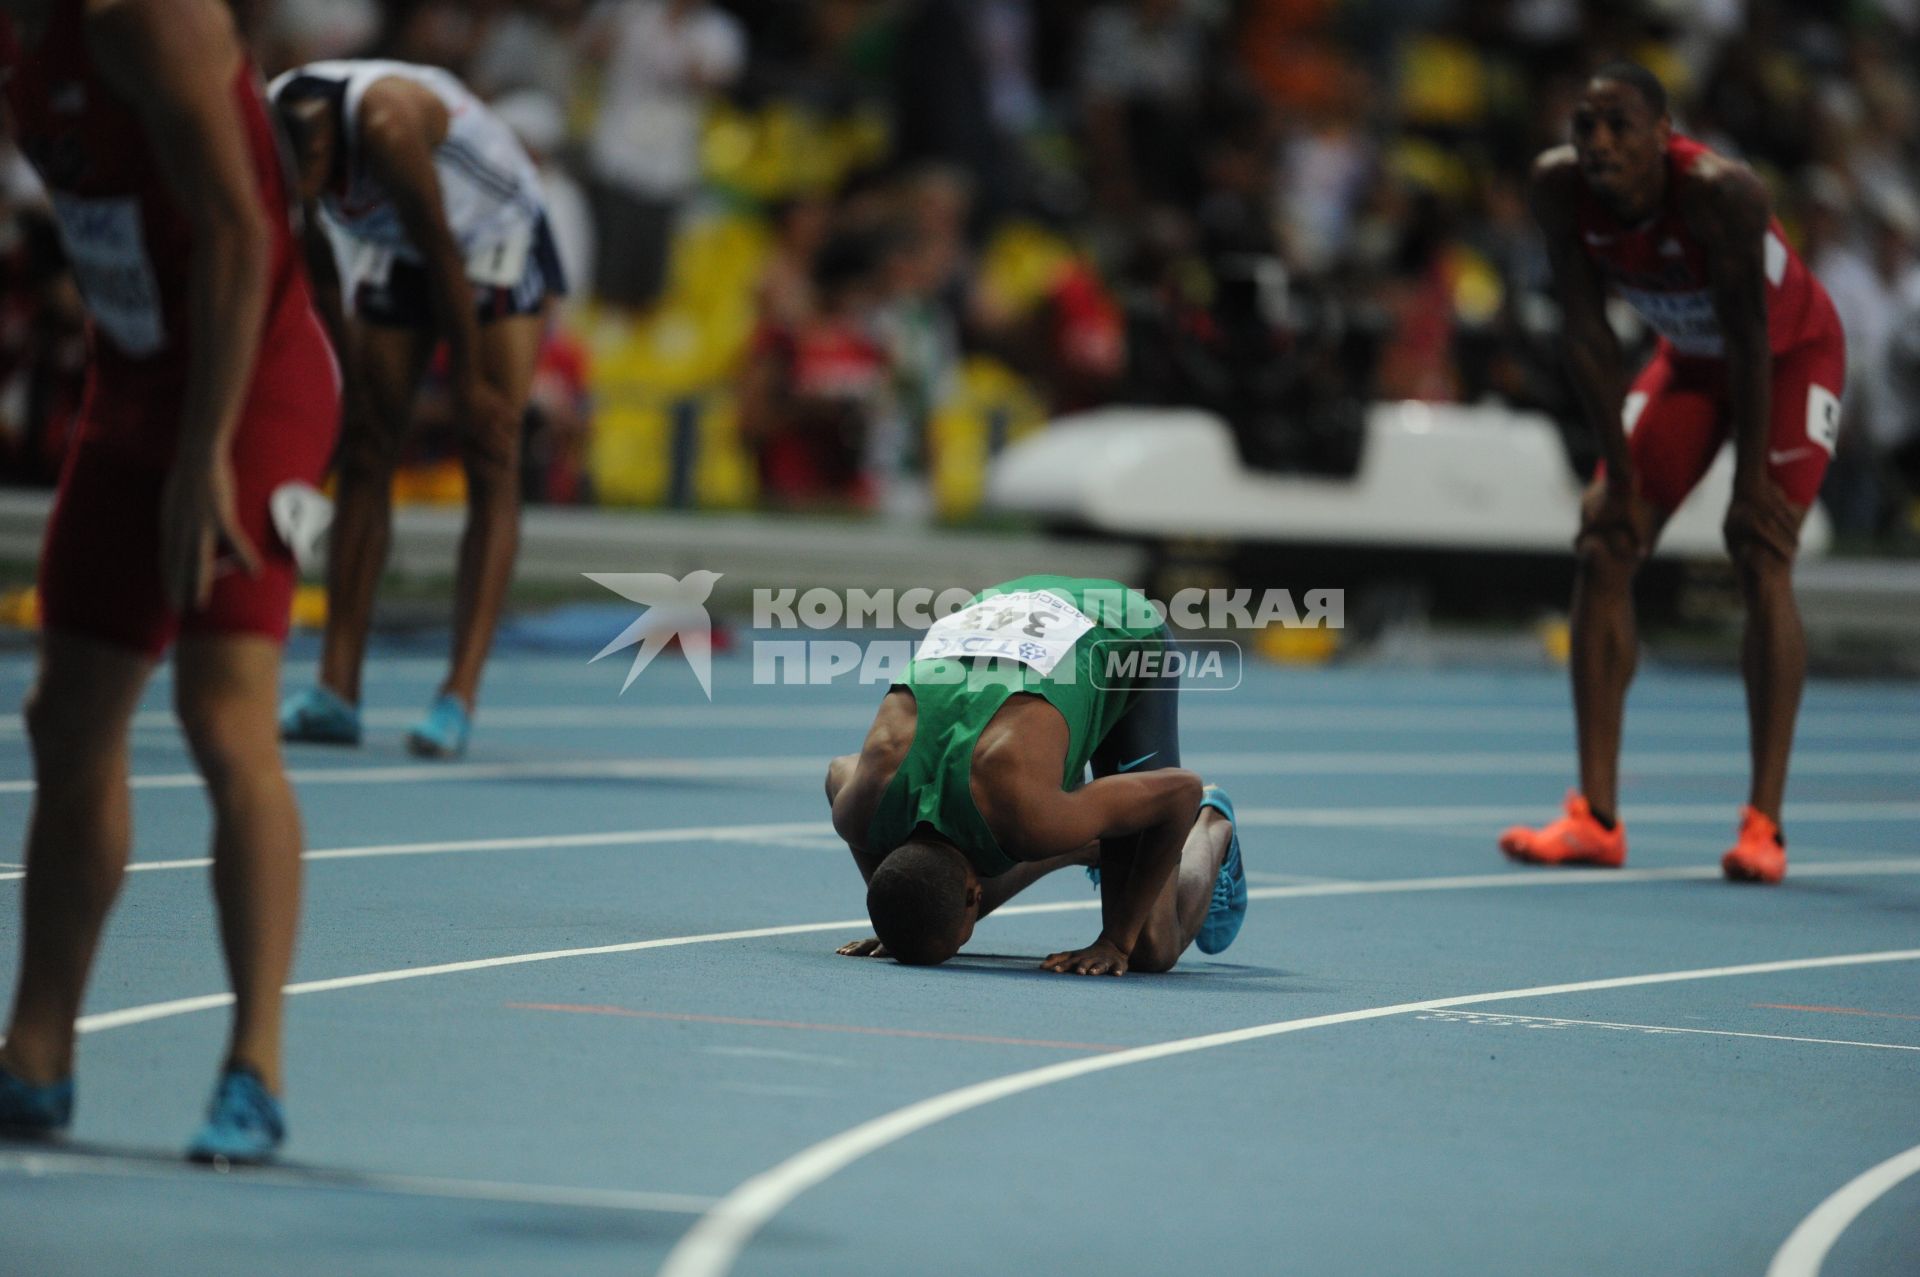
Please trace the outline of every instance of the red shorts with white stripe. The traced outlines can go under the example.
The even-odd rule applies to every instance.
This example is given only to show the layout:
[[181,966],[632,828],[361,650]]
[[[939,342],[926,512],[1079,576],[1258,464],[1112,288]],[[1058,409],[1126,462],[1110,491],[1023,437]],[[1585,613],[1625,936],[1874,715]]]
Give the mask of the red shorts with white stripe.
[[[1638,491],[1662,511],[1673,512],[1704,475],[1729,433],[1726,360],[1681,357],[1663,339],[1625,399],[1623,413]],[[1794,504],[1806,507],[1814,501],[1837,442],[1846,360],[1844,337],[1836,317],[1813,338],[1773,356],[1767,467],[1770,476]]]
[[[95,638],[157,659],[180,633],[251,634],[284,641],[298,574],[291,547],[278,534],[269,508],[274,490],[290,482],[319,483],[325,475],[338,429],[340,386],[332,351],[317,324],[309,324],[293,339],[261,352],[253,395],[237,428],[232,447],[238,521],[260,556],[260,571],[251,577],[224,551],[217,558],[209,605],[180,615],[167,606],[160,576],[159,526],[162,497],[170,466],[165,459],[83,436],[68,455],[42,549],[38,584],[45,628]],[[172,426],[178,409],[164,404],[155,410],[154,422]]]

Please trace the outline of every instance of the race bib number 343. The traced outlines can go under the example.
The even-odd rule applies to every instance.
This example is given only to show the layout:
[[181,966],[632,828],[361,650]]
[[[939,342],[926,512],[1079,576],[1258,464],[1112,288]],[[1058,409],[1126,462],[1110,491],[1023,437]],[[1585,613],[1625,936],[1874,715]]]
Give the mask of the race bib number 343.
[[966,657],[987,657],[1013,660],[1028,665],[1044,675],[1049,674],[1071,650],[1075,641],[1094,626],[1094,621],[1063,596],[1049,591],[1019,591],[978,601],[932,625],[916,652],[915,660]]
[[63,243],[70,260],[74,276],[97,328],[127,355],[138,358],[154,354],[166,344],[159,289],[145,245],[140,204],[135,198],[84,198],[57,192],[52,197]]

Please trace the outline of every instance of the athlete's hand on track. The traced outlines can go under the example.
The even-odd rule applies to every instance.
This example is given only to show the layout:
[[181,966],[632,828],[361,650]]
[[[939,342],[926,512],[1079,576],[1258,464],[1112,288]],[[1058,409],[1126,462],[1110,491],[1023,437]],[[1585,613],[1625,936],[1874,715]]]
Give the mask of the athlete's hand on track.
[[1042,969],[1059,973],[1122,976],[1128,969],[1128,956],[1103,936],[1092,945],[1081,950],[1057,953],[1048,957],[1042,964]]
[[1616,483],[1609,479],[1601,479],[1590,485],[1583,497],[1581,535],[1598,537],[1615,553],[1638,560],[1645,557],[1650,547],[1650,514],[1644,504],[1636,500],[1629,483]]
[[1723,537],[1731,552],[1743,541],[1756,541],[1783,559],[1791,559],[1797,551],[1801,513],[1788,499],[1782,489],[1764,473],[1749,480],[1737,478],[1723,527]]
[[162,582],[168,604],[177,613],[204,607],[210,599],[215,576],[215,556],[222,547],[229,550],[249,577],[259,574],[259,552],[242,529],[236,513],[235,484],[231,461],[224,456],[212,462],[182,458],[171,467],[162,495],[159,550]]
[[841,956],[885,958],[891,956],[889,952],[878,938],[868,938],[846,944],[837,949],[836,953]]

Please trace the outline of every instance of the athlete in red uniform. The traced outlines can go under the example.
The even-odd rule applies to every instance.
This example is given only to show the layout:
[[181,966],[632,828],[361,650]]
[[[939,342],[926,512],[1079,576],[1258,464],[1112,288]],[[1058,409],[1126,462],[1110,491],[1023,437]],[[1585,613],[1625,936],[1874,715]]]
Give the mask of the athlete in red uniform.
[[175,707],[214,808],[213,881],[236,1008],[232,1036],[210,1117],[189,1150],[198,1159],[260,1160],[283,1138],[279,1101],[281,1000],[297,923],[301,838],[299,814],[279,758],[275,713],[278,673],[295,577],[293,557],[269,513],[276,490],[321,476],[337,429],[339,383],[332,353],[311,305],[274,133],[253,71],[223,0],[0,0],[0,62],[15,134],[50,190],[67,252],[91,312],[93,350],[87,401],[45,539],[40,579],[45,621],[38,677],[26,711],[38,785],[28,835],[21,970],[0,1064],[0,1128],[29,1135],[56,1132],[70,1121],[75,1025],[97,939],[121,879],[130,845],[128,725],[153,667],[175,638]]
[[[1736,844],[1721,861],[1730,880],[1778,882],[1787,863],[1779,825],[1792,733],[1804,678],[1804,637],[1790,584],[1799,531],[1836,444],[1845,357],[1842,328],[1830,299],[1785,240],[1753,171],[1671,131],[1663,87],[1644,67],[1613,63],[1593,76],[1573,117],[1573,144],[1545,152],[1534,165],[1531,197],[1552,254],[1573,375],[1585,415],[1603,446],[1604,465],[1584,499],[1572,624],[1572,672],[1582,782],[1561,819],[1541,829],[1511,828],[1500,840],[1508,855],[1533,862],[1620,865],[1627,848],[1617,815],[1617,766],[1624,701],[1637,656],[1631,583],[1667,520],[1731,436],[1737,470],[1723,530],[1747,610],[1742,663],[1748,694],[1753,772]],[[1653,357],[1629,387],[1621,351],[1603,311],[1609,285],[1661,335]]]

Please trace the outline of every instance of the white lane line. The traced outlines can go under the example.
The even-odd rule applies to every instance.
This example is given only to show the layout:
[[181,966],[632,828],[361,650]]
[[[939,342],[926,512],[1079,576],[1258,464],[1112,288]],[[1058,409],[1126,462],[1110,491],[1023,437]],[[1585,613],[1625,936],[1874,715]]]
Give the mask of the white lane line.
[[[288,779],[298,785],[377,785],[431,783],[463,783],[506,780],[633,779],[768,779],[786,777],[825,778],[825,760],[816,756],[596,759],[552,762],[470,763],[288,769]],[[132,776],[129,786],[135,790],[182,790],[203,788],[202,777],[193,772]],[[0,780],[0,793],[28,793],[36,787],[32,778]]]
[[[1535,870],[1496,874],[1322,883],[1249,889],[1250,900],[1263,900],[1455,890],[1595,886],[1719,877],[1717,866],[1636,870]],[[288,984],[284,993],[294,996],[556,960],[840,930],[871,931],[868,919],[843,920],[661,938],[563,950],[554,950],[369,973]],[[83,1016],[76,1022],[80,1033],[103,1031],[228,1006],[234,1000],[229,992],[196,996]],[[1794,869],[1798,876],[1920,873],[1920,858],[1810,864]],[[993,918],[1093,911],[1101,906],[1097,897],[1079,900],[1011,905],[994,911]]]
[[[643,757],[489,763],[456,763],[289,769],[287,778],[298,785],[386,785],[466,783],[507,780],[763,780],[824,777],[826,763],[820,755]],[[1557,751],[1483,752],[1393,752],[1332,750],[1194,755],[1188,762],[1196,770],[1215,777],[1364,776],[1557,776],[1566,772],[1569,760]],[[1794,758],[1795,774],[1904,777],[1920,772],[1920,751],[1834,751],[1801,753]],[[1746,752],[1706,753],[1683,751],[1627,755],[1627,775],[1744,776],[1751,765]],[[130,788],[141,791],[200,789],[204,782],[195,771],[133,776]],[[0,793],[31,793],[36,787],[32,778],[0,779]],[[1819,804],[1795,804],[1787,810],[1796,816]],[[1920,803],[1906,805],[1920,812]]]
[[925,1128],[985,1105],[1064,1081],[1129,1066],[1305,1030],[1461,1006],[1711,979],[1918,960],[1920,949],[1872,952],[1665,972],[1430,999],[1296,1019],[1158,1043],[1111,1054],[1081,1058],[990,1079],[908,1105],[815,1144],[738,1186],[697,1222],[668,1255],[657,1277],[724,1277],[760,1229],[802,1194],[863,1158]]
[[[1238,813],[1241,823],[1276,827],[1377,828],[1447,824],[1487,824],[1495,828],[1529,815],[1512,804],[1467,806],[1292,808],[1241,808]],[[1920,801],[1790,802],[1784,812],[1788,829],[1803,823],[1848,823],[1920,820]],[[1731,832],[1737,812],[1728,804],[1633,804],[1622,808],[1630,825],[1669,824],[1724,824]],[[1532,815],[1549,815],[1543,806]]]
[[[605,730],[785,728],[795,730],[864,728],[873,718],[874,705],[825,704],[785,708],[713,705],[650,707],[639,705],[568,706],[484,706],[475,722],[486,730],[601,729]],[[362,727],[373,730],[406,729],[421,720],[422,708],[370,707],[362,709]],[[171,710],[150,709],[136,712],[130,725],[134,731],[178,732],[178,720]],[[17,717],[0,719],[0,737],[24,735],[24,726]]]
[[[779,845],[785,840],[833,832],[819,821],[616,831],[570,835],[548,835],[386,844],[308,850],[302,858],[311,862],[415,856],[608,847],[697,842],[768,842]],[[207,857],[131,862],[128,872],[152,872],[207,868],[213,863]],[[0,873],[0,882],[24,878],[23,872]],[[807,844],[810,850],[825,844]]]
[[164,1180],[353,1192],[432,1199],[671,1214],[699,1214],[715,1203],[712,1197],[630,1190],[584,1188],[278,1166],[247,1169],[218,1176],[176,1160],[68,1151],[0,1151],[0,1174],[16,1174],[31,1178],[59,1176],[91,1176]]
[[[708,826],[384,844],[308,850],[302,859],[315,862],[417,856],[616,847],[686,842],[739,842],[829,852],[840,846],[830,826],[816,820],[727,826]],[[1493,808],[1290,808],[1280,809],[1244,808],[1237,813],[1242,828],[1446,826],[1450,824],[1471,825],[1490,821]],[[1651,814],[1635,816],[1653,823],[1718,823],[1727,814],[1721,806],[1705,804],[1680,808],[1648,809]],[[1561,879],[1586,873],[1646,882],[1662,877],[1714,877],[1716,870],[1693,870],[1559,871]],[[160,872],[206,868],[212,864],[208,857],[130,862],[128,872]],[[1830,863],[1824,873],[1905,872],[1906,860],[1860,860],[1858,869],[1847,870]],[[1506,875],[1489,875],[1476,878],[1436,879],[1432,881],[1506,881]],[[23,869],[0,871],[0,883],[24,878]],[[1831,804],[1848,812],[1867,805]],[[1801,862],[1795,862],[1794,875],[1802,873]],[[1528,877],[1548,878],[1536,872]]]
[[1453,1012],[1449,1011],[1415,1017],[1442,1022],[1503,1025],[1522,1024],[1536,1028],[1585,1027],[1638,1031],[1648,1034],[1684,1034],[1777,1041],[1790,1043],[1831,1045],[1912,1052],[1920,1052],[1920,1045],[1911,1045],[1784,1035],[1765,1033],[1617,1022],[1476,1012]]
[[1920,1170],[1920,1146],[1915,1146],[1867,1170],[1824,1200],[1789,1236],[1769,1265],[1766,1277],[1817,1277],[1830,1250],[1847,1228],[1877,1200]]
[[[1316,898],[1462,890],[1517,889],[1677,881],[1717,881],[1724,875],[1717,865],[1643,869],[1533,869],[1498,873],[1373,880],[1314,880],[1286,886],[1249,887],[1249,900]],[[1796,877],[1906,875],[1920,872],[1920,856],[1866,860],[1813,862],[1795,866],[1791,873]],[[1043,914],[1098,909],[1099,901],[1095,900],[1036,903],[1002,908],[990,916]]]
[[[484,731],[701,729],[858,730],[872,721],[873,704],[823,701],[812,705],[549,705],[484,707],[477,722]],[[1360,732],[1572,732],[1571,708],[1529,709],[1490,705],[1483,709],[1468,707],[1287,705],[1199,707],[1189,713],[1183,703],[1183,715],[1197,732],[1271,732],[1327,729]],[[1912,706],[1884,704],[1852,710],[1804,711],[1796,729],[1801,740],[1832,735],[1844,740],[1864,734],[1899,739],[1920,738],[1920,716]],[[1682,734],[1692,737],[1723,735],[1743,740],[1749,727],[1743,711],[1682,710],[1666,706],[1627,712],[1630,744],[1644,735]],[[414,707],[370,707],[362,711],[363,726],[378,731],[405,729],[419,720],[421,709]],[[142,732],[177,732],[177,720],[170,710],[152,709],[136,712],[131,727]],[[23,736],[24,728],[17,715],[0,716],[0,738]]]
[[770,1048],[734,1046],[710,1046],[701,1049],[704,1054],[726,1057],[776,1060],[781,1062],[836,1067],[852,1067],[857,1061],[848,1057]]

